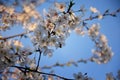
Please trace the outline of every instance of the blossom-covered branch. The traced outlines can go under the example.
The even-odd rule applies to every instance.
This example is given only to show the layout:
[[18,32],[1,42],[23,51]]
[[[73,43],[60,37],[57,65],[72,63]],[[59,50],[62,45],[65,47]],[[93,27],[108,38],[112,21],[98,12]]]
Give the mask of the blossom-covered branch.
[[65,63],[56,62],[55,64],[51,65],[50,66],[46,65],[40,68],[43,69],[51,69],[55,67],[59,67],[72,66],[72,65],[78,67],[78,64],[81,63],[85,63],[85,64],[91,59],[84,60],[86,59],[80,59],[76,61],[71,60]]
[[118,9],[117,10],[113,12],[109,12],[109,9],[107,10],[102,14],[94,16],[90,16],[90,17],[83,20],[83,21],[87,21],[95,19],[104,18],[102,17],[108,16],[117,17],[117,13],[120,13],[120,8]]
[[60,76],[56,74],[47,73],[34,70],[31,69],[27,67],[23,67],[15,66],[10,66],[12,67],[19,68],[17,69],[23,70],[24,73],[31,72],[33,72],[46,75],[54,76],[64,80],[73,80],[75,79],[71,79]]

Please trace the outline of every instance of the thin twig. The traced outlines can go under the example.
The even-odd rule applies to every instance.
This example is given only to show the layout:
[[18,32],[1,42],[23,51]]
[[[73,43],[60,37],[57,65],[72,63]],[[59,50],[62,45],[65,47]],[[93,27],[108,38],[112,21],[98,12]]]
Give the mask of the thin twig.
[[[116,14],[120,12],[119,8],[118,10],[116,10],[115,12],[111,12],[111,13],[103,13],[102,16],[105,17],[105,16],[113,16],[113,17],[116,17]],[[89,21],[89,20],[97,19],[99,16],[98,15],[94,16],[84,19],[83,21]],[[119,11],[118,10],[119,10]]]
[[39,52],[39,57],[36,69],[37,72],[39,66],[41,57],[42,51],[40,49],[36,50]]
[[69,3],[68,9],[67,12],[68,14],[73,6],[74,5],[76,4],[72,1],[74,0],[71,0]]
[[[16,37],[22,36],[29,33],[25,32],[24,32],[19,34],[18,34],[6,37],[4,37],[0,38],[0,40],[5,40]],[[28,32],[31,33],[33,31]]]

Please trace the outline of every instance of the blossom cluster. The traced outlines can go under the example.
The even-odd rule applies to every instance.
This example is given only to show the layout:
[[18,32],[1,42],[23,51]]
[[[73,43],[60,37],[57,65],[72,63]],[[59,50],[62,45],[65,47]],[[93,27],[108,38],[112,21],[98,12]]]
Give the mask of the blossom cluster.
[[[0,31],[1,31],[5,30],[3,31],[10,29],[11,27],[12,26],[19,23],[22,23],[23,26],[24,24],[23,28],[28,28],[26,29],[30,30],[34,29],[35,24],[36,26],[35,22],[32,24],[30,24],[33,18],[35,19],[33,20],[38,20],[36,19],[40,18],[40,15],[37,10],[33,9],[36,7],[32,4],[29,5],[29,6],[25,4],[21,7],[23,7],[22,12],[18,12],[16,8],[14,7],[16,6],[10,6],[0,5],[0,13],[1,17],[0,22]],[[25,26],[31,26],[29,28]]]
[[25,48],[23,50],[23,46],[21,42],[17,40],[10,40],[6,41],[1,41],[0,44],[0,62],[1,66],[0,71],[1,71],[7,68],[8,67],[18,64],[22,66],[23,66],[28,63],[30,66],[31,62],[29,64],[30,58],[29,60],[28,55],[31,55],[32,53],[29,49]]
[[91,51],[95,54],[91,57],[91,61],[97,62],[99,64],[103,63],[107,63],[111,58],[113,54],[113,53],[110,46],[108,45],[108,41],[105,35],[104,35],[99,32],[99,27],[100,29],[99,24],[94,24],[89,28],[88,33],[91,39],[92,39],[95,44],[95,49],[94,49]]
[[[47,12],[48,11],[44,10],[44,19],[42,19],[36,27],[33,32],[34,32],[34,34],[30,36],[31,40],[32,40],[33,44],[36,44],[36,46],[40,47],[45,55],[48,54],[49,56],[52,55],[53,49],[52,49],[53,47],[57,49],[58,48],[63,48],[61,47],[65,45],[65,39],[70,35],[70,31],[75,29],[76,26],[80,24],[80,20],[79,19],[72,11],[68,13],[63,13],[59,14],[60,11],[61,13],[61,10],[53,9],[54,8],[51,9]],[[59,8],[60,5],[61,4],[56,3],[57,6],[55,7]],[[65,8],[63,7],[65,6],[61,7],[60,8]],[[61,6],[63,5],[62,3]]]

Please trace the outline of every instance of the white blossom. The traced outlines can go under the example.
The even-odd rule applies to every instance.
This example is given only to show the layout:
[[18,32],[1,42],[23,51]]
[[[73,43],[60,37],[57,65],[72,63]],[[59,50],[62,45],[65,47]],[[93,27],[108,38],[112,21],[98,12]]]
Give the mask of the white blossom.
[[99,31],[100,27],[99,24],[94,24],[89,28],[88,33],[88,35],[93,38],[97,37],[99,35]]
[[75,31],[76,33],[81,35],[81,36],[85,35],[85,31],[80,28],[75,28]]
[[65,4],[61,3],[57,3],[56,1],[55,5],[58,10],[62,12],[65,10]]
[[23,47],[23,45],[20,41],[16,40],[13,41],[14,46],[19,47]]
[[99,11],[94,7],[91,6],[90,9],[91,12],[96,13]]
[[98,19],[101,19],[99,20],[103,19],[103,15],[99,14],[98,17]]
[[108,42],[106,36],[102,34],[101,36],[100,34],[100,41],[104,43],[104,44]]
[[26,25],[25,28],[25,29],[29,31],[33,31],[37,28],[38,24],[36,23],[30,23]]

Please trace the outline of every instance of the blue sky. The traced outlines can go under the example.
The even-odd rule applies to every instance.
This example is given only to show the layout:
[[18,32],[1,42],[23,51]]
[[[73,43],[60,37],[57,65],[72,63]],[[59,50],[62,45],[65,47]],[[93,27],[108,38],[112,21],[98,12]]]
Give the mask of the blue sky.
[[[101,33],[105,34],[108,40],[109,45],[112,47],[112,51],[114,52],[114,55],[110,62],[106,63],[108,64],[103,64],[99,65],[95,63],[88,62],[87,64],[81,63],[80,63],[78,67],[70,66],[71,67],[66,67],[60,68],[62,67],[53,68],[55,71],[55,73],[65,77],[72,78],[73,73],[81,72],[84,73],[88,72],[88,76],[90,76],[96,79],[97,80],[105,80],[105,74],[108,72],[113,72],[115,76],[116,74],[118,69],[120,69],[120,48],[119,50],[120,46],[120,14],[118,14],[117,17],[106,17],[102,20],[96,20],[87,22],[90,24],[95,23],[100,23],[101,27],[100,32],[101,30]],[[53,64],[58,61],[59,62],[64,63],[71,60],[75,60],[75,61],[81,58],[86,59],[90,57],[91,57],[92,53],[91,54],[91,49],[95,48],[94,47],[94,43],[87,37],[89,36],[80,37],[82,36],[77,35],[74,33],[72,33],[68,39],[67,37],[66,44],[63,48],[54,51],[56,52],[53,53],[53,57],[49,58],[48,56],[42,56],[40,64],[40,66],[49,65]],[[80,6],[84,5],[87,10],[87,12],[85,18],[86,18],[91,14],[89,10],[90,5],[91,6],[96,7],[102,14],[106,9],[110,9],[110,11],[114,11],[120,7],[119,2],[120,4],[120,0],[75,0],[73,1],[77,4],[74,6],[74,10],[77,9],[79,9]],[[3,34],[3,35],[8,36],[8,35],[12,35],[16,33],[18,33],[16,30],[19,30],[19,34],[21,32],[23,31],[18,28],[20,28],[21,27],[17,27],[13,28],[15,32],[7,31],[8,32]],[[47,8],[49,7],[48,5],[49,3],[45,4],[46,5],[42,4],[40,8],[37,9],[42,11],[43,8]],[[24,40],[24,42],[27,46],[32,45],[29,42]],[[49,72],[49,70],[45,70],[45,72]],[[64,0],[60,0],[58,1],[62,1]],[[70,0],[66,0],[64,1],[68,1]]]

